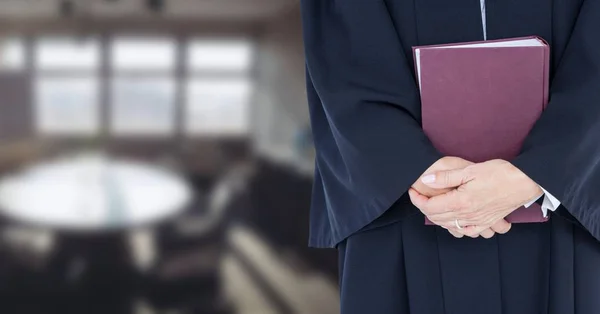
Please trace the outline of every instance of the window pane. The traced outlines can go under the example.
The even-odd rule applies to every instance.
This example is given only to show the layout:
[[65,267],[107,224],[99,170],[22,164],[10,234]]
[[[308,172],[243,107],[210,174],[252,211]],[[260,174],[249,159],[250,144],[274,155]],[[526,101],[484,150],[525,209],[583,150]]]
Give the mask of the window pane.
[[93,70],[98,68],[99,64],[100,49],[98,40],[89,38],[85,39],[80,38],[58,37],[41,38],[37,42],[35,52],[35,63],[38,68],[42,70]]
[[112,118],[112,132],[119,134],[147,134],[151,135],[170,134],[174,132],[174,106],[175,86],[173,78],[117,78],[113,81]]
[[113,66],[118,70],[170,70],[174,69],[175,61],[176,45],[174,40],[166,38],[161,39],[157,38],[152,39],[148,38],[118,38],[113,42],[112,51],[112,56]]
[[36,117],[38,130],[43,133],[56,134],[64,134],[83,135],[96,133],[99,129],[98,96],[98,83],[96,78],[39,78],[36,84]]
[[23,69],[25,56],[24,45],[23,40],[19,38],[5,38],[0,40],[0,70],[8,70],[10,71]]
[[190,69],[195,70],[230,71],[246,71],[250,68],[252,53],[252,48],[249,41],[239,40],[194,40],[189,44],[188,51],[188,65]]
[[187,92],[187,99],[186,126],[188,134],[204,134],[208,133],[231,134],[242,134],[248,132],[248,123],[249,118],[248,105],[250,93],[250,85],[248,81],[243,79],[235,80],[222,80],[218,81],[212,80],[196,79],[188,83]]

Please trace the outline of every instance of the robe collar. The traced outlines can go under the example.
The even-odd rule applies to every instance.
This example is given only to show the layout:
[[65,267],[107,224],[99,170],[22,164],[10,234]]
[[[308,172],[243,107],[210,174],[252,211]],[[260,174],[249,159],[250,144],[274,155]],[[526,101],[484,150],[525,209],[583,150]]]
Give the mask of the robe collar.
[[[417,40],[419,45],[437,44],[483,40],[483,27],[481,15],[480,0],[413,0],[415,9],[417,29]],[[566,1],[581,1],[579,0],[486,0],[487,40],[536,35],[541,37],[552,45],[553,41],[553,12],[558,9],[563,9],[560,4]]]

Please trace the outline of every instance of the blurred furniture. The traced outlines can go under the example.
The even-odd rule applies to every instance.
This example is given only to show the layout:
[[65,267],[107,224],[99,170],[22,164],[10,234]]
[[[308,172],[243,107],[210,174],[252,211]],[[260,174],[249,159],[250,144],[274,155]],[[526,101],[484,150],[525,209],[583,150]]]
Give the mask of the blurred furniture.
[[258,158],[256,162],[256,170],[250,181],[250,201],[251,207],[245,214],[244,219],[258,232],[268,239],[270,244],[274,245],[280,253],[286,254],[294,260],[305,264],[297,267],[307,266],[324,273],[333,279],[337,279],[337,253],[333,250],[312,249],[307,246],[309,233],[308,225],[312,188],[312,177],[303,171],[299,171],[291,166],[264,158]]
[[[48,230],[15,226],[9,226],[3,225],[0,231],[0,311],[8,313],[48,313],[47,306],[50,302],[50,296],[55,288],[47,277],[50,262],[55,252],[55,238],[53,233]],[[28,302],[23,302],[23,296],[27,296]]]
[[147,289],[147,299],[153,307],[159,310],[170,310],[186,313],[204,313],[217,314],[229,312],[229,305],[223,294],[221,272],[222,261],[229,248],[228,241],[228,230],[233,218],[246,202],[242,196],[246,192],[248,169],[242,166],[232,168],[218,180],[205,198],[199,192],[197,198],[193,201],[184,214],[157,229],[155,239],[157,258],[149,272],[144,285]]
[[0,214],[25,224],[70,231],[81,232],[116,230],[150,224],[176,215],[191,198],[191,191],[185,182],[178,176],[168,171],[133,161],[114,161],[102,155],[90,154],[81,155],[43,162],[0,181]]
[[46,313],[91,313],[131,314],[132,299],[137,295],[137,271],[130,255],[131,251],[126,240],[130,230],[155,225],[172,218],[182,211],[191,198],[192,191],[182,178],[167,170],[132,161],[110,159],[99,154],[83,154],[72,157],[46,161],[0,181],[0,214],[7,218],[10,225],[51,230],[55,234],[57,250],[47,267],[51,275],[46,282],[51,282],[55,289],[49,293],[53,296]]

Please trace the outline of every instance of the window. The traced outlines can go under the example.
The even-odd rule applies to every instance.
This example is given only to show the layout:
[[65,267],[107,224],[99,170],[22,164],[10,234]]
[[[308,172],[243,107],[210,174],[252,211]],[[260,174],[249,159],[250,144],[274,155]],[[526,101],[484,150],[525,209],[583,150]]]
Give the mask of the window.
[[99,60],[100,48],[97,40],[54,37],[55,38],[42,38],[37,42],[35,52],[35,61],[36,67],[40,70],[54,70],[58,71],[81,70],[97,70],[100,64]]
[[174,114],[175,85],[173,80],[169,78],[156,78],[121,77],[114,79],[112,87],[112,101],[113,107],[112,130],[118,134],[152,135],[169,134],[174,132]]
[[[74,136],[96,136],[102,129],[118,136],[171,136],[177,131],[176,118],[178,110],[182,110],[182,131],[189,136],[216,135],[246,135],[249,130],[249,99],[253,90],[249,74],[254,50],[250,41],[242,39],[195,38],[181,44],[175,38],[166,36],[119,36],[100,41],[98,37],[54,36],[42,36],[33,40],[31,45],[26,45],[19,37],[0,39],[0,71],[23,68],[27,65],[32,65],[37,129],[43,134]],[[100,107],[100,101],[109,108],[106,117]],[[25,53],[25,48],[32,48],[31,53]],[[181,55],[187,56],[182,61],[177,57]]]
[[189,55],[188,67],[194,71],[210,70],[215,71],[231,71],[244,73],[248,71],[251,63],[252,52],[250,44],[246,41],[240,40],[235,41],[233,40],[195,40],[190,43],[188,47],[188,57]]
[[42,78],[37,79],[35,87],[37,110],[36,114],[38,130],[46,134],[71,135],[75,134],[80,135],[92,135],[98,131],[99,127],[97,99],[98,95],[97,81],[93,78]]
[[196,136],[205,134],[218,135],[243,135],[249,131],[249,99],[251,95],[251,82],[249,78],[249,73],[252,55],[252,48],[249,42],[244,40],[211,40],[195,39],[188,44],[187,57],[188,80],[186,84],[186,95],[185,132],[189,135]]
[[250,89],[249,82],[244,79],[223,79],[219,80],[211,79],[192,79],[187,86],[187,90],[188,110],[186,115],[187,134],[227,134],[231,135],[242,134],[248,131],[248,104],[250,93]]
[[112,48],[112,57],[114,70],[140,70],[144,71],[153,70],[172,71],[175,67],[176,57],[175,59],[176,49],[176,45],[174,40],[165,38],[148,38],[122,37],[114,40]]
[[44,37],[37,40],[34,46],[35,95],[37,130],[44,134],[78,136],[85,136],[97,134],[100,129],[99,94],[99,79],[97,71],[100,65],[100,49],[97,39],[89,38],[61,37]]
[[176,61],[176,41],[166,38],[140,38],[130,37],[115,39],[111,49],[113,75],[111,87],[112,115],[111,120],[111,131],[118,135],[150,135],[157,136],[174,134],[175,128],[175,110],[176,84],[174,76]]
[[0,71],[18,71],[24,68],[25,61],[25,57],[24,44],[22,38],[12,37],[0,39]]

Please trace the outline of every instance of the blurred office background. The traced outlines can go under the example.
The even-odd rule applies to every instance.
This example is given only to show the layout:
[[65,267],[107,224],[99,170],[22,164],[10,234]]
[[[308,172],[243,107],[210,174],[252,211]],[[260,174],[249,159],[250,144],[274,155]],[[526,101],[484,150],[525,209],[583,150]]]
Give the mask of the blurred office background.
[[0,0],[0,312],[10,314],[149,314],[153,313],[260,314],[334,314],[338,312],[337,261],[335,251],[307,249],[308,221],[314,151],[311,141],[304,81],[304,67],[299,0]]

